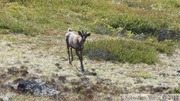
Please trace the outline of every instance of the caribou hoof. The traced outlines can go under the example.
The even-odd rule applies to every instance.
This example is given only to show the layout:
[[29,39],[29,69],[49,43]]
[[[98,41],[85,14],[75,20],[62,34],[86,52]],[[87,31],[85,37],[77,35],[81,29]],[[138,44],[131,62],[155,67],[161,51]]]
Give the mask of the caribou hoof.
[[73,62],[69,61],[69,64],[72,65],[72,63]]
[[89,75],[96,76],[98,74],[96,72],[84,71],[83,74],[85,75]]

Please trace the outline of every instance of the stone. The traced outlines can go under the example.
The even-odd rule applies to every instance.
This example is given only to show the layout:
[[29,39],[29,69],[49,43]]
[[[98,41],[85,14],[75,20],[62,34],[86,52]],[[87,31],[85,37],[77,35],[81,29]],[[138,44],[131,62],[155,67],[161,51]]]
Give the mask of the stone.
[[36,95],[45,96],[51,96],[58,95],[60,92],[54,89],[47,84],[38,79],[27,79],[29,80],[24,80],[19,83],[17,89],[17,90],[22,92],[23,93],[28,93]]

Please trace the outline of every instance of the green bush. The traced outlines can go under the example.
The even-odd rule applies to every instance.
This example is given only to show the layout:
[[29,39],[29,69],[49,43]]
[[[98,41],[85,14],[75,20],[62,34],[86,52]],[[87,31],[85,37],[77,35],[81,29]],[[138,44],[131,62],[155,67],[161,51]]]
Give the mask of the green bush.
[[170,40],[167,40],[163,42],[157,42],[157,39],[156,41],[155,36],[144,41],[126,40],[122,40],[118,39],[110,40],[107,39],[90,42],[87,42],[85,46],[85,51],[84,49],[85,55],[86,55],[91,59],[99,60],[116,61],[122,62],[136,63],[143,63],[152,64],[156,62],[158,62],[158,52],[160,53],[164,53],[170,55],[172,55],[175,49],[174,46],[176,43]]
[[127,31],[128,30],[131,30],[133,33],[138,34],[144,33],[145,34],[152,34],[150,35],[154,34],[154,33],[162,28],[162,26],[166,25],[166,22],[163,21],[155,18],[156,17],[149,17],[151,16],[145,17],[147,16],[142,16],[131,14],[118,14],[111,18],[108,22],[109,25],[116,29],[117,28],[121,27],[125,27]]
[[167,45],[171,43],[172,42],[166,42],[168,41],[162,43],[154,42],[145,42],[146,45],[149,45],[154,47],[157,51],[161,53],[165,53],[169,55],[172,55],[174,51],[174,47],[173,46],[175,45],[169,45],[171,46]]
[[92,23],[91,26],[92,31],[99,34],[104,35],[102,34],[110,35],[114,35],[115,33],[115,32],[114,28],[106,23],[106,20],[102,19],[101,20],[97,20]]
[[154,63],[158,61],[156,49],[153,47],[142,42],[129,40],[128,41],[124,40],[98,40],[100,41],[91,42],[87,42],[85,46],[85,50],[84,50],[86,55],[91,59],[98,59],[96,60],[103,59],[109,61],[130,62],[128,63],[145,63],[150,64]]

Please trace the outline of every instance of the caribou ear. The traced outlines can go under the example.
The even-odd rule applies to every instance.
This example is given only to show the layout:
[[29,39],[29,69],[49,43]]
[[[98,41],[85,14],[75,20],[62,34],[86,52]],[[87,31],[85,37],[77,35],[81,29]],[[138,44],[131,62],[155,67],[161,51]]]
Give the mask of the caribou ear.
[[81,37],[82,35],[82,34],[79,30],[78,33]]
[[84,30],[82,30],[82,34],[84,34]]
[[91,34],[92,33],[88,33],[87,36],[90,36]]

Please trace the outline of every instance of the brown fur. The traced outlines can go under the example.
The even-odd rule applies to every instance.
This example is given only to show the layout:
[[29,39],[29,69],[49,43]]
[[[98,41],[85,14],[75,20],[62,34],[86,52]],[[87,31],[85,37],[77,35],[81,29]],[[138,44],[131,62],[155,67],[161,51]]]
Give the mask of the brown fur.
[[[90,36],[90,33],[84,32],[82,29],[82,32],[78,31],[78,33],[74,32],[69,28],[68,31],[65,36],[66,38],[67,50],[68,48],[67,52],[68,52],[69,63],[72,64],[73,58],[72,49],[73,49],[75,50],[78,57],[80,61],[81,65],[81,70],[84,71],[83,61],[82,52],[82,51],[84,47],[84,43],[87,37]],[[71,59],[70,57],[71,55]]]

